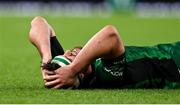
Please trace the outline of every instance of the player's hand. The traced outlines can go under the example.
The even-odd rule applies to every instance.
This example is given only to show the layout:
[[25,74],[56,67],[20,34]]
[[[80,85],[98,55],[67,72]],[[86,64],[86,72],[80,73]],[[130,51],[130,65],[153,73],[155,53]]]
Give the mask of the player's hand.
[[45,84],[47,82],[45,78],[47,78],[45,77],[49,75],[53,75],[57,74],[53,71],[51,71],[44,69],[41,67],[41,71],[44,82]]
[[46,81],[45,86],[54,88],[55,89],[61,88],[64,87],[73,87],[77,81],[77,77],[76,75],[72,70],[70,65],[69,65],[62,67],[54,71],[55,74],[53,74],[50,72],[45,70],[45,75],[46,73],[44,80]]
[[46,76],[55,74],[55,72],[54,71],[50,71],[43,67],[50,62],[51,62],[51,59],[48,57],[43,57],[42,62],[40,68],[41,66],[41,71],[44,82],[45,84],[47,81],[45,79]]

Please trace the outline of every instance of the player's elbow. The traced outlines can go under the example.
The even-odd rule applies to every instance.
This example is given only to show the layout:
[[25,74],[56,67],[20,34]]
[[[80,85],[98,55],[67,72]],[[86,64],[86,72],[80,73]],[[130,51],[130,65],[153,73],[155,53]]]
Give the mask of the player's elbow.
[[119,36],[119,34],[116,27],[112,25],[106,25],[104,28],[107,33],[108,33],[107,36],[108,37],[115,37]]
[[105,25],[107,26],[103,27],[109,30],[116,30],[116,27],[114,25],[108,24],[110,25]]
[[37,16],[33,18],[31,22],[31,26],[39,24],[46,23],[46,21],[43,17],[39,16]]

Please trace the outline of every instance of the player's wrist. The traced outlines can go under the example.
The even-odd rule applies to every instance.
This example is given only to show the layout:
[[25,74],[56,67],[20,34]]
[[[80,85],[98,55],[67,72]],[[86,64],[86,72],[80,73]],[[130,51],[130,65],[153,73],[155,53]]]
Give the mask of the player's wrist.
[[73,75],[77,75],[81,70],[78,65],[77,65],[73,63],[71,63],[70,65],[71,71],[75,74]]
[[49,63],[47,62],[51,61],[52,57],[50,56],[43,56],[41,62],[42,64]]

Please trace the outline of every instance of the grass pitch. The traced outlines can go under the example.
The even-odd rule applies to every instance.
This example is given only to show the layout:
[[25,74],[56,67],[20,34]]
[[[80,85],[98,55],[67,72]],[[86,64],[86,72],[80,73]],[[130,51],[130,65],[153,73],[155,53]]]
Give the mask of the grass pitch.
[[[29,43],[28,38],[28,33],[30,26],[30,22],[32,17],[25,18],[11,17],[1,17],[0,20],[0,104],[10,104],[14,103],[19,104],[21,103],[26,104],[36,103],[40,104],[59,103],[57,104],[68,103],[82,103],[87,104],[89,103],[94,104],[94,103],[98,104],[131,103],[176,103],[180,103],[180,89],[176,89],[172,90],[168,89],[163,90],[159,89],[146,89],[148,90],[140,89],[97,89],[75,90],[51,90],[43,88],[43,83],[40,72],[40,59],[38,54],[35,48]],[[151,45],[159,43],[174,42],[180,40],[180,19],[169,18],[159,19],[140,19],[135,17],[127,16],[116,16],[109,18],[101,18],[97,17],[89,18],[64,18],[46,17],[50,24],[53,26],[60,41],[64,46],[66,50],[76,45],[84,45],[89,38],[93,35],[100,29],[107,24],[113,24],[118,28],[121,35],[126,45]]]

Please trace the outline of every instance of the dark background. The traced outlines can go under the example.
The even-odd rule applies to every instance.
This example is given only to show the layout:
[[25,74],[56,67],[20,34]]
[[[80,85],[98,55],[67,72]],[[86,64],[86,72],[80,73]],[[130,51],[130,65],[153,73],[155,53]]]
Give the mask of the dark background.
[[138,2],[153,2],[151,3],[156,2],[163,2],[167,3],[180,2],[180,0],[135,0]]
[[[105,1],[106,0],[0,0],[0,1],[5,2],[10,2],[23,1],[30,1],[37,2],[35,1],[49,2],[55,1],[58,2],[88,2],[97,3]],[[180,2],[180,0],[134,0],[137,2],[153,2],[151,3],[156,2],[163,2],[167,3]]]
[[6,2],[10,2],[23,1],[32,1],[36,2],[36,1],[49,2],[55,1],[60,2],[92,2],[97,3],[95,2],[99,3],[97,2],[103,2],[105,0],[0,0],[1,1]]

